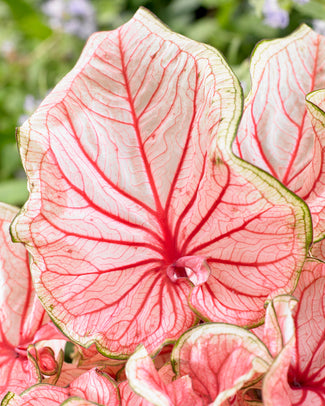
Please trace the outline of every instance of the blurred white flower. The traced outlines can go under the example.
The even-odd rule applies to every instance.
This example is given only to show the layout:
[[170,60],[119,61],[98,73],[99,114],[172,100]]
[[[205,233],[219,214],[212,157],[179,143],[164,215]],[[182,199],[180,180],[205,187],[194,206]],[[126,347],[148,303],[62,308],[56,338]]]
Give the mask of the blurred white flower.
[[92,33],[96,31],[96,21],[95,10],[92,4],[87,0],[47,0],[42,7],[43,12],[48,16],[51,28],[55,30],[60,30],[77,36],[84,39],[88,38]]
[[315,31],[319,34],[324,35],[325,37],[325,20],[315,19],[312,22],[312,26],[314,30]]
[[6,55],[6,56],[14,52],[16,48],[16,46],[14,42],[10,40],[5,40],[3,41],[2,42],[0,48],[2,54]]
[[263,13],[265,18],[264,20],[265,24],[266,24],[274,28],[284,28],[288,25],[289,21],[289,16],[288,12],[280,8],[278,3],[277,0],[265,0],[263,8]]

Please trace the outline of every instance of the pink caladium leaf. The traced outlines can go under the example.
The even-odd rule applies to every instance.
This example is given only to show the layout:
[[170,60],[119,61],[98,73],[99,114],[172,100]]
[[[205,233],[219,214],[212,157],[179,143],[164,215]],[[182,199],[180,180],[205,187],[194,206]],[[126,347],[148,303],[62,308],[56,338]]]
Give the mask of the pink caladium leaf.
[[9,391],[2,401],[1,406],[44,406],[46,403],[46,406],[57,406],[61,404],[68,396],[68,388],[61,388],[46,384],[37,384],[39,385],[34,385],[26,390],[20,395]]
[[55,327],[52,323],[42,324],[47,320],[45,312],[34,290],[29,268],[29,256],[23,244],[12,244],[9,232],[10,223],[19,209],[0,203],[0,330],[0,398],[10,390],[20,392],[34,384],[40,382],[44,377],[57,375],[60,370],[60,361],[49,346],[49,341],[54,339],[61,342],[65,345],[66,339]]
[[120,402],[119,395],[116,383],[110,377],[98,370],[93,369],[88,371],[71,382],[69,386],[65,388],[47,384],[38,384],[31,387],[19,395],[9,391],[2,402],[0,406],[17,406],[21,405],[30,406],[48,406],[71,405],[79,406],[91,404],[106,406],[120,406]]
[[191,329],[183,334],[175,346],[172,353],[172,361],[177,376],[187,376],[191,378],[194,391],[209,404],[220,405],[233,396],[243,387],[260,379],[270,366],[273,360],[266,346],[251,332],[238,326],[220,323],[207,323]]
[[140,405],[147,406],[151,405],[158,406],[205,406],[206,402],[197,394],[193,391],[191,380],[189,376],[185,376],[173,381],[168,382],[170,377],[167,373],[167,382],[162,375],[158,373],[152,360],[143,346],[140,346],[129,359],[126,365],[126,373],[129,385],[136,394],[147,401],[139,401],[136,396],[131,396],[132,401],[129,400],[130,395],[129,391],[123,390],[121,399],[122,405],[134,404],[131,402],[136,402]]
[[260,381],[255,384],[241,390],[237,392],[235,396],[227,399],[222,406],[263,406],[262,395],[262,382]]
[[263,328],[263,334],[261,339],[268,348],[272,356],[276,357],[295,333],[294,321],[292,316],[292,312],[298,301],[293,296],[284,295],[282,296],[278,296],[269,303],[267,307],[264,326],[260,326]]
[[107,358],[97,351],[95,344],[88,348],[84,348],[76,345],[73,354],[71,355],[72,359],[72,363],[76,366],[83,369],[90,369],[96,366],[109,375],[115,379],[117,374],[124,368],[126,361],[117,359]]
[[60,406],[91,406],[98,405],[98,403],[92,402],[82,399],[75,397],[71,397],[62,403]]
[[4,204],[0,204],[0,327],[0,399],[9,390],[16,390],[21,391],[40,381],[41,377],[37,368],[27,359],[27,347],[33,340],[35,334],[43,322],[44,311],[40,303],[35,295],[29,270],[29,260],[27,251],[22,244],[12,244],[9,232],[9,226],[18,209]]
[[311,248],[310,256],[306,260],[300,275],[297,286],[293,294],[299,301],[304,291],[311,283],[320,278],[325,277],[325,238],[319,242],[315,243]]
[[310,92],[324,87],[325,79],[325,37],[317,34],[304,24],[302,27],[286,38],[263,42],[258,46],[253,55],[251,65],[252,89],[245,103],[245,108],[242,120],[233,147],[234,152],[243,159],[265,170],[281,181],[288,188],[306,201],[312,214],[314,229],[314,239],[319,240],[325,236],[325,210],[323,202],[325,197],[325,131],[323,126],[316,127],[312,122],[312,117],[308,114],[304,97]]
[[264,404],[268,406],[283,405],[298,405],[302,404],[319,406],[325,404],[325,370],[324,357],[325,343],[324,339],[325,333],[325,277],[319,277],[303,289],[300,300],[293,312],[294,316],[295,332],[291,339],[287,341],[274,363],[264,378],[263,387],[263,398]]
[[69,385],[70,395],[80,397],[105,406],[117,406],[120,404],[118,391],[116,383],[106,374],[97,369],[93,369],[88,371],[76,379]]
[[266,297],[293,290],[311,238],[311,225],[307,207],[270,176],[233,156],[230,146],[240,118],[242,106],[241,91],[238,81],[217,51],[172,32],[144,9],[140,9],[130,21],[116,30],[92,35],[77,65],[60,83],[18,132],[21,155],[29,180],[30,198],[11,227],[14,238],[25,243],[33,257],[32,272],[36,290],[49,314],[66,335],[83,346],[95,344],[103,355],[125,358],[142,342],[150,354],[156,352],[163,344],[174,341],[198,320],[192,309],[203,318],[249,325],[259,323],[264,315],[263,305]]

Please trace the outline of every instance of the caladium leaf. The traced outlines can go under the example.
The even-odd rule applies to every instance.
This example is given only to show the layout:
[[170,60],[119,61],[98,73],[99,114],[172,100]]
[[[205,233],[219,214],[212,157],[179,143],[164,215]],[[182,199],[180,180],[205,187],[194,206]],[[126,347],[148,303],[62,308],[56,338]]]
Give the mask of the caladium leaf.
[[88,401],[80,398],[74,397],[72,397],[63,402],[60,406],[92,406],[97,405],[101,406],[97,403]]
[[268,348],[272,356],[275,357],[280,353],[283,348],[295,333],[294,320],[293,322],[292,312],[298,301],[294,297],[286,295],[278,296],[269,303],[267,307],[264,326],[260,326],[263,328],[263,333],[261,340]]
[[59,372],[59,368],[55,359],[53,351],[48,347],[47,340],[60,339],[65,345],[66,339],[51,323],[43,324],[46,319],[46,314],[34,291],[29,268],[29,258],[28,253],[22,244],[12,244],[9,232],[9,224],[17,213],[19,209],[0,203],[0,330],[0,399],[10,390],[20,392],[40,381],[45,375],[52,375]]
[[234,152],[243,159],[267,171],[279,180],[292,191],[307,202],[312,214],[314,229],[314,239],[318,240],[325,236],[325,211],[323,202],[325,195],[324,187],[325,171],[325,131],[323,126],[315,126],[312,122],[312,118],[307,112],[305,100],[306,94],[314,90],[323,88],[325,81],[325,37],[317,34],[304,24],[302,27],[286,38],[263,42],[258,46],[253,55],[251,65],[252,89],[245,103],[245,108],[242,120],[233,147]]
[[268,406],[274,405],[296,405],[300,404],[321,405],[325,404],[325,374],[324,355],[325,344],[324,340],[325,332],[325,277],[319,277],[303,290],[300,300],[294,311],[295,334],[286,344],[276,359],[274,363],[264,378],[263,387],[263,398],[264,404]]
[[72,361],[74,365],[85,370],[90,369],[95,367],[99,368],[115,379],[116,379],[116,374],[121,371],[124,367],[126,361],[116,359],[108,358],[104,356],[98,352],[95,345],[88,348],[84,348],[80,346],[76,346],[73,354],[72,355]]
[[[188,375],[171,382],[166,382],[157,371],[152,360],[143,346],[140,346],[129,359],[126,365],[126,373],[129,385],[136,394],[147,400],[147,402],[142,402],[143,406],[147,405],[162,406],[205,406],[206,402],[197,394],[193,391],[191,379]],[[131,404],[129,399],[123,399],[123,393],[121,398],[122,404]],[[124,397],[126,394],[129,398],[129,393],[124,392]]]
[[228,399],[221,406],[263,406],[262,397],[262,382],[260,381],[255,384],[241,390],[236,393],[236,395]]
[[46,384],[39,384],[33,386],[25,391],[20,395],[10,392],[6,395],[2,401],[1,406],[44,406],[46,403],[46,406],[57,406],[61,404],[68,396],[68,388],[61,388]]
[[80,376],[70,383],[69,387],[65,388],[47,384],[41,384],[35,385],[26,390],[19,396],[11,392],[8,393],[1,404],[3,406],[16,406],[20,405],[31,406],[56,406],[68,404],[81,406],[91,404],[97,404],[105,406],[119,406],[120,402],[117,387],[113,380],[105,374],[95,369],[93,369]]
[[87,400],[106,406],[117,406],[120,404],[117,386],[113,380],[106,374],[97,369],[93,369],[88,371],[76,379],[69,385],[70,395],[74,396],[78,396]]
[[28,253],[22,244],[12,244],[9,232],[9,226],[18,209],[0,203],[0,322],[0,399],[9,390],[15,390],[22,391],[31,385],[40,381],[40,373],[27,358],[27,347],[33,340],[35,334],[42,323],[44,315],[44,311],[33,290],[29,266]]
[[172,32],[145,10],[141,8],[130,21],[116,30],[92,36],[75,68],[66,76],[18,132],[21,155],[29,180],[30,198],[11,228],[14,238],[25,243],[33,257],[32,271],[36,289],[46,309],[64,333],[83,346],[95,344],[103,354],[124,359],[142,342],[151,354],[164,344],[173,341],[197,321],[187,302],[191,290],[191,305],[201,317],[249,325],[260,322],[264,314],[263,303],[268,296],[292,290],[305,257],[311,234],[311,225],[307,208],[270,176],[235,158],[230,150],[241,112],[241,91],[238,81],[217,51]]
[[304,291],[311,283],[320,278],[325,277],[325,241],[324,239],[312,245],[310,255],[305,262],[299,278],[297,286],[293,294],[299,301]]
[[220,405],[229,398],[235,395],[237,391],[249,383],[262,377],[272,363],[272,358],[266,346],[252,333],[238,326],[220,323],[208,323],[195,327],[183,334],[175,346],[172,353],[172,361],[177,376],[188,376],[192,379],[193,390],[210,405]]
[[0,319],[1,323],[0,328],[0,337],[2,345],[6,343],[12,347],[18,346],[31,342],[36,332],[41,326],[44,315],[44,311],[39,301],[35,300],[35,295],[29,270],[29,262],[28,253],[22,244],[13,244],[10,237],[9,230],[10,223],[19,210],[16,208],[0,203],[0,270],[1,274]]

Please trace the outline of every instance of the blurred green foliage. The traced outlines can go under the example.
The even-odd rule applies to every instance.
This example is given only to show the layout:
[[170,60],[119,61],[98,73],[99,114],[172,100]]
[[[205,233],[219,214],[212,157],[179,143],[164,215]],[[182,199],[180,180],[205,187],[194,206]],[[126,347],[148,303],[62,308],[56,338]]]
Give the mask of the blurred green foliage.
[[[0,201],[22,206],[28,196],[26,182],[15,142],[15,128],[34,111],[37,105],[55,85],[73,66],[77,60],[83,47],[85,40],[59,27],[51,26],[48,15],[44,12],[44,5],[48,0],[0,0],[0,141]],[[196,40],[210,44],[220,50],[243,82],[249,83],[248,63],[247,59],[258,41],[265,38],[272,38],[287,35],[304,22],[312,25],[313,19],[325,19],[325,0],[311,0],[305,4],[301,2],[288,0],[278,0],[279,5],[290,13],[290,23],[285,29],[273,28],[263,22],[263,10],[264,0],[104,0],[83,0],[91,3],[95,11],[97,30],[111,30],[122,24],[132,16],[139,6],[144,6],[150,10],[174,30]],[[55,0],[63,2],[71,0]]]

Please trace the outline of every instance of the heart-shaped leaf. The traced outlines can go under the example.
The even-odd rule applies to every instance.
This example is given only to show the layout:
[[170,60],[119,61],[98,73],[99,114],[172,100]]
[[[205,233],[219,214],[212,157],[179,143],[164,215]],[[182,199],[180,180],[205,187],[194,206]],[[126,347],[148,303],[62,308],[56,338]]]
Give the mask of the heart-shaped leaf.
[[263,42],[258,46],[253,55],[251,65],[252,89],[245,103],[245,109],[233,148],[236,154],[243,159],[265,170],[281,181],[288,188],[306,201],[312,214],[314,229],[314,239],[318,240],[324,237],[325,221],[325,210],[323,202],[325,197],[324,185],[325,179],[325,133],[324,126],[315,126],[311,117],[307,112],[305,97],[311,91],[323,88],[325,81],[325,37],[317,34],[304,24],[302,27],[286,38]]
[[246,325],[260,322],[264,314],[263,303],[268,296],[292,290],[305,257],[311,234],[309,213],[305,205],[269,176],[234,157],[230,147],[241,113],[241,91],[238,81],[217,51],[172,32],[145,10],[141,8],[132,19],[117,30],[92,36],[75,68],[66,76],[18,132],[21,155],[29,180],[30,198],[12,226],[14,239],[25,242],[33,257],[32,271],[36,289],[46,309],[64,333],[82,345],[88,346],[95,342],[102,354],[125,358],[142,342],[150,353],[157,351],[164,343],[174,341],[197,320],[187,302],[192,287],[191,305],[201,317]]

